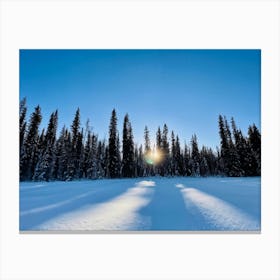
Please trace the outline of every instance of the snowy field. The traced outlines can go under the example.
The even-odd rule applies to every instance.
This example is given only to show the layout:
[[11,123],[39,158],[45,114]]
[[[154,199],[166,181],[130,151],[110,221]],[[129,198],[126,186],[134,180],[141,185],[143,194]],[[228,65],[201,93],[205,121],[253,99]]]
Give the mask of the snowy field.
[[261,208],[260,177],[250,178],[191,178],[187,177],[167,178],[150,177],[152,178],[120,179],[109,179],[90,181],[20,183],[20,231],[33,230],[107,230],[142,231],[151,230],[174,231],[260,231]]

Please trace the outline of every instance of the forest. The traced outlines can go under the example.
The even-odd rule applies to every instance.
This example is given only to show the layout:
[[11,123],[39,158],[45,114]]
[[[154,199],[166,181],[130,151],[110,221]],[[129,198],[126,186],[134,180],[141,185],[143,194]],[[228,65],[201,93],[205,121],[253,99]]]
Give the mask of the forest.
[[144,143],[138,146],[134,141],[132,125],[126,113],[123,122],[121,135],[117,128],[117,112],[113,108],[108,128],[109,134],[108,139],[98,139],[98,132],[93,132],[87,123],[85,128],[81,127],[80,114],[80,108],[76,110],[72,124],[70,128],[64,126],[57,137],[58,117],[58,110],[54,111],[50,116],[47,128],[40,130],[42,115],[40,106],[38,105],[27,120],[27,112],[26,97],[20,101],[19,116],[19,149],[20,181],[67,181],[83,179],[126,178],[157,176],[165,177],[182,176],[202,177],[207,176],[223,176],[232,177],[261,176],[261,134],[255,124],[250,124],[245,135],[237,126],[233,118],[228,122],[226,116],[219,115],[217,122],[217,131],[220,137],[220,142],[215,151],[208,147],[202,145],[200,150],[196,134],[192,135],[189,145],[182,145],[179,136],[169,131],[167,124],[158,127],[155,137],[155,145],[151,145],[151,136],[147,125],[144,129],[143,134]]

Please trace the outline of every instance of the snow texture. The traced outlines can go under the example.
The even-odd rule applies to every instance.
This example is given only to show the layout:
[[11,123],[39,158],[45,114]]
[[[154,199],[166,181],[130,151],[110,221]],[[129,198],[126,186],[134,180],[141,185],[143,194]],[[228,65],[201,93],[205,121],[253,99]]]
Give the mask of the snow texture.
[[248,178],[200,178],[180,177],[170,178],[150,177],[152,178],[120,179],[109,179],[86,181],[58,182],[20,183],[20,230],[82,230],[109,231],[113,230],[132,231],[162,230],[167,231],[183,230],[190,231],[260,231],[260,177]]

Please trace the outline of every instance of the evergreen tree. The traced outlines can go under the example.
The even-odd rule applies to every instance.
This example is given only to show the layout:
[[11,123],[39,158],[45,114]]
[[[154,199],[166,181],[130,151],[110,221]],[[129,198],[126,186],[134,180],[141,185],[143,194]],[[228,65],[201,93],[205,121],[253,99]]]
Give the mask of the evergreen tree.
[[191,161],[190,150],[185,142],[184,153],[184,173],[186,176],[190,176],[192,171],[191,172],[191,168],[190,161]]
[[207,149],[207,161],[210,174],[210,175],[214,176],[212,175],[218,175],[218,152],[215,156],[215,154],[211,148],[209,149]]
[[152,174],[152,167],[150,163],[151,149],[151,145],[150,140],[149,131],[147,126],[145,126],[144,131],[144,161],[145,159],[144,168],[144,176],[151,176]]
[[97,151],[98,149],[97,145],[98,140],[97,137],[88,130],[87,135],[87,139],[85,144],[82,162],[82,177],[90,179],[94,179],[98,177],[98,166]]
[[98,172],[97,165],[97,145],[98,139],[97,135],[94,135],[93,133],[91,144],[92,144],[91,148],[91,152],[90,156],[92,160],[91,161],[91,166],[89,170],[88,171],[88,177],[86,178],[92,179],[96,179],[97,177]]
[[150,140],[149,131],[147,126],[145,126],[144,132],[145,148],[145,153],[149,153],[151,150],[151,145]]
[[31,180],[34,173],[36,162],[36,155],[38,146],[39,136],[38,138],[39,126],[40,124],[42,119],[40,106],[38,105],[35,109],[30,118],[29,124],[26,136],[25,140],[24,138],[22,157],[21,156],[20,167],[20,180]]
[[168,139],[168,128],[166,124],[165,123],[163,127],[162,138],[162,158],[163,156],[162,163],[163,167],[164,175],[170,175],[171,171],[170,160],[170,151]]
[[117,133],[117,166],[116,164],[117,168],[117,177],[121,177],[121,171],[122,163],[121,159],[120,144],[120,139],[118,131]]
[[223,168],[223,173],[228,176],[235,176],[239,173],[240,167],[240,166],[235,148],[233,144],[233,143],[229,126],[225,117],[223,118],[220,114],[219,119],[219,132],[221,139],[221,165]]
[[117,118],[115,108],[112,112],[109,129],[109,142],[108,159],[109,177],[111,178],[115,178],[119,177],[120,173],[119,166],[120,159],[119,150],[119,143],[117,128]]
[[[163,152],[163,148],[162,135],[160,127],[159,126],[156,135],[156,148],[155,146],[156,154],[160,155],[158,156],[160,157],[164,157]],[[164,176],[164,169],[162,161],[158,162],[156,162],[156,166],[155,171],[157,175]],[[155,155],[155,152],[154,153]]]
[[97,150],[96,160],[97,174],[96,178],[105,178],[107,174],[107,165],[108,167],[107,158],[107,154],[105,140],[101,141],[98,141]]
[[176,157],[176,153],[175,136],[173,130],[171,133],[171,176],[173,176],[176,174],[177,166]]
[[175,157],[176,165],[177,167],[175,172],[177,176],[180,175],[184,175],[184,168],[183,155],[181,153],[180,143],[178,135],[176,136],[175,145]]
[[252,169],[253,169],[252,173],[254,173],[251,175],[260,176],[261,174],[261,135],[257,127],[256,127],[254,123],[253,125],[249,126],[248,131],[248,143],[251,150],[252,155],[253,165]]
[[241,130],[237,129],[234,119],[232,117],[231,121],[232,129],[233,130],[234,144],[237,155],[236,157],[237,159],[237,167],[239,167],[239,170],[238,175],[241,176],[247,175],[250,168],[249,166],[250,164],[248,156],[248,146],[246,142],[247,142],[242,133]]
[[26,98],[25,98],[20,102],[19,115],[19,140],[20,144],[19,151],[20,158],[19,162],[20,168],[20,177],[22,180],[23,174],[23,165],[22,167],[24,155],[23,146],[24,138],[26,130],[26,121],[25,121],[27,109],[26,104]]
[[236,147],[233,142],[231,132],[227,121],[225,117],[224,116],[225,131],[227,139],[229,151],[228,149],[228,153],[229,152],[227,160],[228,166],[228,176],[235,177],[243,176],[242,175],[241,165],[238,153],[236,149]]
[[72,180],[79,177],[80,168],[79,167],[79,162],[80,158],[78,153],[78,149],[81,147],[77,145],[80,145],[81,136],[80,135],[80,112],[79,107],[76,111],[74,119],[71,126],[71,150],[67,171],[67,176],[66,180]]
[[75,178],[82,178],[83,174],[83,170],[84,154],[83,138],[84,132],[83,134],[83,129],[78,133],[77,144],[77,156],[75,164],[76,167]]
[[200,155],[199,151],[198,146],[197,136],[194,134],[191,139],[191,162],[192,176],[200,176]]
[[144,162],[143,149],[141,144],[138,150],[137,145],[135,148],[135,176],[138,177],[143,177],[144,175]]
[[20,103],[19,120],[20,139],[20,155],[21,153],[22,147],[25,133],[26,129],[26,119],[25,121],[27,109],[26,104],[26,98],[24,98]]
[[54,149],[54,159],[52,169],[52,179],[57,180],[63,180],[62,176],[60,176],[59,171],[60,166],[61,162],[61,158],[64,151],[64,140],[65,142],[64,136],[66,128],[64,126],[57,141],[56,141]]
[[106,178],[110,178],[109,165],[109,145],[106,144],[105,147],[105,152],[104,163],[105,163],[104,167],[105,165],[104,169],[105,173],[104,177]]
[[71,160],[72,156],[71,152],[72,152],[71,134],[69,130],[64,127],[62,128],[61,134],[58,140],[60,148],[59,148],[57,152],[58,162],[58,178],[61,180],[69,180],[70,177],[68,171],[69,173],[69,161]]
[[122,176],[125,177],[133,177],[135,176],[134,155],[134,147],[132,129],[130,121],[127,113],[124,118],[123,131],[123,140],[122,145],[123,149],[122,166]]
[[91,166],[92,164],[92,149],[91,151],[92,143],[92,136],[90,131],[88,131],[87,134],[87,139],[85,144],[84,153],[83,170],[83,177],[87,178],[91,177],[89,175]]
[[202,146],[202,148],[200,152],[200,159],[201,157],[200,164],[200,175],[203,176],[208,176],[210,175],[209,160],[209,153],[206,147],[204,146]]
[[53,167],[54,153],[54,147],[56,139],[56,134],[58,118],[58,113],[56,110],[55,112],[51,114],[46,134],[44,138],[45,139],[40,142],[42,142],[41,146],[39,150],[39,155],[38,160],[33,178],[33,180],[40,180],[49,181],[52,177],[52,176],[51,172]]

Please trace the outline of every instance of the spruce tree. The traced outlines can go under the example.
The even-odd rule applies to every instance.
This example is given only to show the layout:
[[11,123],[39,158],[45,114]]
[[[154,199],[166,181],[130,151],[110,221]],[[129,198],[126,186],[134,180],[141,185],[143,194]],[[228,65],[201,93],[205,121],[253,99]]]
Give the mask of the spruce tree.
[[184,151],[184,173],[186,176],[190,176],[191,174],[191,167],[190,162],[191,158],[190,154],[190,150],[186,143],[185,142]]
[[196,134],[194,134],[191,139],[191,162],[192,176],[200,176],[200,155],[198,147],[198,143]]
[[165,176],[168,175],[170,175],[171,170],[170,163],[170,152],[168,138],[168,128],[166,124],[164,124],[162,134],[162,157],[163,172]]
[[176,157],[176,153],[175,136],[173,130],[171,133],[171,176],[173,176],[176,174],[177,166]]
[[175,158],[177,169],[176,168],[176,173],[177,177],[179,174],[180,176],[184,174],[184,167],[183,156],[181,152],[180,143],[178,135],[176,136],[175,145]]
[[36,167],[35,172],[33,176],[33,180],[40,180],[48,181],[52,178],[52,174],[51,173],[54,162],[53,163],[54,157],[54,149],[56,138],[56,134],[58,118],[58,114],[57,109],[55,112],[51,114],[46,134],[44,138],[44,141],[42,141],[42,147],[40,147],[39,155],[38,160]]
[[84,153],[83,138],[84,132],[83,134],[83,129],[78,133],[77,144],[77,149],[76,151],[77,155],[75,164],[76,170],[75,174],[75,178],[77,178],[81,179],[83,175],[83,171]]
[[236,147],[233,142],[232,137],[231,131],[228,124],[227,120],[224,116],[225,131],[227,139],[229,151],[228,149],[228,153],[229,152],[227,160],[228,168],[228,175],[231,177],[237,177],[242,176],[242,173],[240,161],[238,153]]
[[26,119],[25,121],[27,109],[26,104],[26,98],[23,98],[20,103],[19,120],[20,139],[20,153],[21,155],[22,146],[26,129]]
[[64,126],[61,131],[60,136],[57,142],[56,161],[56,167],[54,167],[58,170],[53,172],[56,173],[57,171],[57,178],[64,181],[69,179],[69,170],[68,165],[69,167],[69,162],[71,159],[71,153],[72,149],[71,140],[71,133]]
[[123,136],[122,147],[123,151],[122,164],[122,176],[125,177],[133,177],[135,176],[134,155],[134,147],[132,129],[128,114],[126,114],[124,118],[123,131]]
[[203,176],[208,176],[210,175],[209,160],[209,153],[206,147],[204,146],[202,146],[200,153],[200,175]]
[[110,178],[115,178],[119,177],[119,171],[120,173],[119,166],[120,157],[119,154],[119,141],[117,129],[117,118],[115,109],[113,109],[110,122],[109,131],[109,137],[108,158],[108,168],[109,174],[108,174]]
[[[156,148],[155,148],[157,155],[158,153],[160,157],[164,157],[163,152],[163,150],[162,135],[161,130],[159,126],[156,135]],[[155,171],[157,175],[164,176],[164,171],[163,162],[161,161],[156,163]]]
[[105,178],[107,173],[107,165],[108,167],[107,158],[107,154],[105,140],[101,141],[98,141],[97,147],[96,160],[96,165],[97,171],[96,178]]
[[152,168],[150,159],[151,151],[151,145],[149,131],[147,126],[145,126],[144,131],[144,161],[145,159],[144,166],[144,176],[151,176],[152,174]]
[[26,136],[24,140],[23,146],[23,150],[21,159],[20,164],[20,180],[31,180],[34,173],[35,168],[37,159],[36,156],[38,152],[37,150],[38,146],[39,136],[38,137],[39,130],[39,126],[41,122],[42,118],[41,113],[41,109],[39,105],[35,108],[35,109],[30,118]]
[[237,129],[235,122],[233,118],[231,118],[231,122],[234,140],[234,144],[236,153],[237,154],[235,160],[237,160],[237,166],[239,169],[238,176],[243,176],[248,174],[249,165],[250,165],[249,159],[247,153],[248,151],[246,141],[240,129]]
[[80,110],[79,107],[76,111],[71,127],[71,150],[67,171],[67,176],[66,180],[72,180],[79,177],[80,168],[79,167],[79,160],[80,160],[78,152],[78,142],[80,137]]
[[52,179],[57,180],[63,180],[63,176],[58,172],[60,171],[61,159],[63,155],[65,147],[64,142],[65,144],[65,138],[64,140],[65,132],[66,129],[64,125],[60,134],[60,135],[55,144],[54,151],[54,159],[52,169]]
[[143,177],[144,175],[144,164],[143,149],[141,144],[139,148],[135,147],[135,156],[134,154],[135,160],[135,176],[138,177]]
[[252,170],[253,175],[258,176],[262,175],[261,174],[261,135],[258,129],[254,123],[253,125],[249,126],[248,131],[248,143],[252,152],[252,156],[254,161],[254,166],[252,167],[253,171]]

